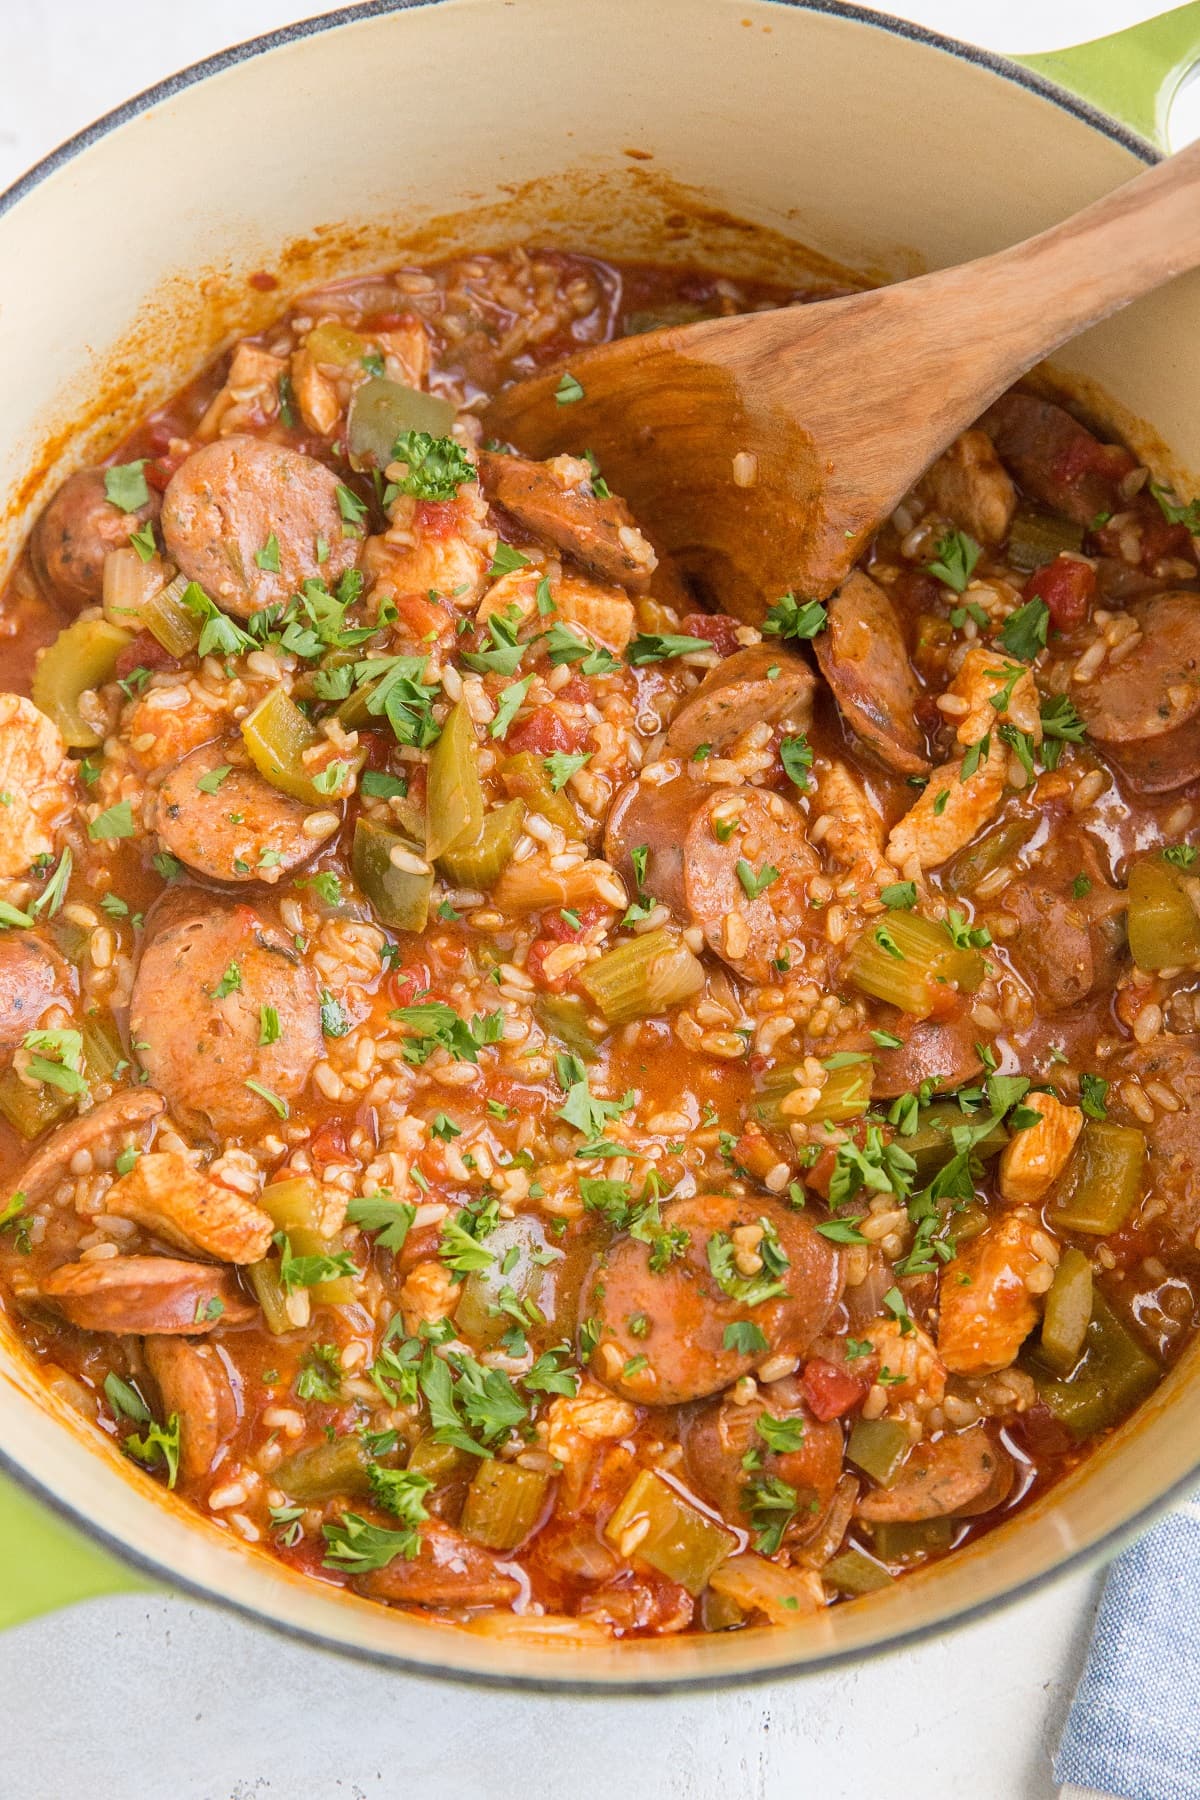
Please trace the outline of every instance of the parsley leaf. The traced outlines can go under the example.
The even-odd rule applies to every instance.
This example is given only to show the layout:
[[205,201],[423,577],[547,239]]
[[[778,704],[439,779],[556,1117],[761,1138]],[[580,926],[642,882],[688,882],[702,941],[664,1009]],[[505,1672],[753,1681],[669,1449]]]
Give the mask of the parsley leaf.
[[496,714],[489,728],[490,737],[497,739],[503,739],[524,702],[533,679],[531,675],[503,689],[500,693]]
[[966,533],[956,529],[942,538],[935,544],[935,560],[927,566],[929,572],[959,594],[964,592],[982,553],[982,547]]
[[372,1525],[357,1513],[345,1512],[339,1520],[321,1527],[328,1547],[323,1566],[357,1574],[384,1568],[399,1556],[412,1560],[420,1549],[420,1533],[410,1526],[402,1530],[392,1530]]
[[555,752],[543,758],[543,765],[549,777],[552,792],[560,792],[572,775],[587,764],[591,759],[591,753],[577,753]]
[[153,1467],[162,1462],[167,1470],[169,1488],[174,1488],[178,1474],[180,1451],[180,1415],[172,1412],[165,1428],[152,1419],[144,1435],[130,1435],[123,1440],[122,1447],[125,1453],[148,1467]]
[[783,769],[793,783],[802,791],[807,790],[809,783],[809,771],[813,761],[813,752],[804,732],[799,732],[794,735],[784,737],[780,743],[780,756]]
[[756,874],[745,859],[739,859],[735,867],[739,881],[748,899],[754,901],[779,878],[779,870],[773,865],[767,864]]
[[136,832],[130,800],[125,800],[117,803],[102,812],[88,823],[88,836],[94,841],[115,840],[134,836]]
[[148,503],[150,498],[149,488],[144,475],[144,469],[148,458],[141,458],[126,464],[111,466],[104,471],[104,487],[107,500],[124,513],[132,513]]
[[762,627],[765,634],[800,640],[810,640],[819,634],[827,625],[827,612],[825,606],[814,600],[801,601],[789,591],[770,607]]
[[1081,1109],[1088,1117],[1101,1122],[1107,1118],[1106,1098],[1110,1083],[1094,1073],[1084,1072],[1080,1076],[1080,1101]]
[[1046,645],[1049,621],[1049,610],[1045,601],[1035,596],[1011,614],[1005,621],[999,636],[1000,643],[1009,654],[1025,662],[1032,662]]
[[393,447],[392,459],[407,464],[407,472],[395,485],[396,492],[426,500],[449,501],[456,496],[459,486],[474,479],[476,471],[466,451],[451,436],[435,437],[420,431],[407,431],[398,437]]
[[713,649],[711,641],[704,638],[680,634],[639,633],[630,642],[625,653],[627,661],[634,666],[642,666],[695,653]]
[[585,390],[577,378],[566,370],[561,377],[555,389],[555,400],[560,405],[574,404],[584,398]]

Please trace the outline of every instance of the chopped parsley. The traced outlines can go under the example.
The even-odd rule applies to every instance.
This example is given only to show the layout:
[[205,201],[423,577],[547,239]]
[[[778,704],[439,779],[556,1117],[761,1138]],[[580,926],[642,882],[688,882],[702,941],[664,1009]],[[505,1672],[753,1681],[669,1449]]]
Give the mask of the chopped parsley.
[[466,451],[450,436],[436,437],[421,431],[408,431],[398,437],[393,447],[392,459],[407,464],[406,474],[394,484],[395,492],[425,500],[446,501],[454,499],[460,486],[474,479],[476,471]]
[[566,370],[561,377],[554,391],[555,400],[560,405],[574,404],[584,398],[585,390],[577,378]]
[[1080,1077],[1080,1106],[1085,1115],[1097,1121],[1104,1121],[1107,1117],[1106,1097],[1110,1084],[1107,1080],[1093,1073],[1083,1072]]
[[929,572],[959,594],[965,591],[982,553],[982,547],[967,534],[958,529],[941,538],[935,545],[935,560],[927,566]]
[[780,743],[780,756],[782,767],[789,778],[802,792],[809,787],[809,773],[813,760],[813,752],[803,731],[793,735],[784,737]]
[[713,645],[709,639],[680,634],[639,633],[632,640],[625,651],[626,659],[632,666],[642,666],[712,649]]
[[1035,597],[1016,610],[1006,619],[999,635],[1000,644],[1009,654],[1026,663],[1033,661],[1046,645],[1050,615],[1046,601]]
[[104,487],[107,500],[123,513],[133,513],[149,502],[151,495],[143,472],[149,458],[141,458],[126,464],[115,465],[104,470]]
[[736,865],[736,873],[743,890],[750,901],[754,901],[779,878],[779,870],[773,865],[767,864],[756,874],[744,859],[739,859]]
[[88,823],[88,835],[94,841],[115,840],[134,836],[136,832],[130,800],[125,800],[117,803],[102,812]]
[[817,636],[827,625],[827,609],[817,600],[800,600],[789,591],[770,607],[762,627],[764,633],[788,639],[809,640]]

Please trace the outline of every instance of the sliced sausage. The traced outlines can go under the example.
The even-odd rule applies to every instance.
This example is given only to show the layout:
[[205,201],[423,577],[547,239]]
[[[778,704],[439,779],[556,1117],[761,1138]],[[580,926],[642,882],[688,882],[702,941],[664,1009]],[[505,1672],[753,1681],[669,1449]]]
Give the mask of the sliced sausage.
[[250,1200],[212,1180],[176,1151],[141,1155],[129,1173],[117,1180],[104,1198],[104,1211],[110,1215],[132,1219],[146,1231],[185,1252],[237,1264],[259,1262],[268,1251],[274,1227],[270,1216]]
[[1015,1476],[1013,1460],[1000,1443],[982,1425],[919,1443],[912,1451],[892,1487],[871,1489],[859,1499],[856,1509],[859,1518],[878,1523],[906,1522],[945,1517],[973,1517],[1001,1506],[1011,1490]]
[[72,611],[101,601],[105,558],[110,551],[128,545],[131,534],[148,520],[157,518],[161,503],[158,494],[150,488],[147,501],[130,514],[107,498],[104,469],[94,468],[76,472],[59,488],[34,525],[30,540],[30,551],[36,573],[45,588]]
[[509,1606],[519,1593],[518,1581],[494,1555],[437,1518],[430,1518],[420,1526],[420,1549],[415,1559],[396,1557],[384,1567],[359,1576],[353,1584],[357,1591],[371,1598],[415,1606],[442,1607]]
[[[772,963],[790,936],[806,927],[807,882],[820,866],[807,841],[800,812],[779,796],[752,787],[728,788],[702,785],[682,776],[658,785],[643,781],[631,783],[615,798],[606,829],[606,857],[635,889],[638,885],[631,852],[643,846],[648,848],[645,888],[679,915],[701,928],[711,949],[739,972],[755,980],[768,980]],[[773,867],[779,873],[752,900],[738,871],[741,862],[752,883]]]
[[1100,513],[1120,509],[1119,483],[1135,466],[1134,458],[1121,446],[1103,443],[1060,406],[1025,393],[1009,392],[998,399],[978,423],[990,438],[1000,459],[1032,498],[1075,522],[1087,525]]
[[[311,806],[272,787],[253,766],[237,741],[226,738],[194,749],[166,778],[157,797],[154,825],[163,846],[195,872],[221,882],[274,882],[314,858],[325,839],[306,833],[305,822],[315,812]],[[337,811],[329,810],[330,832],[337,830]]]
[[858,570],[852,572],[828,607],[828,627],[812,641],[818,662],[847,726],[890,768],[905,776],[927,773],[931,765],[917,713],[920,692],[893,603],[887,593],[868,576]]
[[9,931],[0,936],[0,1050],[16,1049],[48,1008],[56,1004],[71,1009],[77,984],[73,973],[58,954],[33,933]]
[[[317,982],[289,939],[255,907],[193,892],[170,896],[153,914],[131,996],[131,1036],[143,1067],[184,1125],[207,1136],[259,1135],[277,1122],[277,1108],[246,1084],[252,1079],[284,1105],[299,1096],[324,1049]],[[281,1028],[277,1042],[261,1045],[260,1008],[274,1006]]]
[[[745,1406],[728,1397],[700,1407],[684,1427],[683,1438],[687,1471],[695,1490],[735,1525],[746,1526],[747,1483],[778,1478],[805,1495],[805,1514],[797,1521],[802,1530],[812,1524],[829,1503],[841,1477],[843,1462],[843,1432],[838,1423],[818,1421],[806,1406],[797,1380],[791,1377],[763,1386],[756,1398]],[[764,1415],[796,1424],[804,1433],[797,1449],[785,1452],[773,1451],[758,1430],[758,1420]],[[756,1454],[749,1475],[744,1459],[752,1451]],[[818,1507],[808,1508],[809,1497],[816,1499]]]
[[27,877],[35,858],[54,852],[56,828],[64,819],[74,800],[74,774],[56,725],[26,697],[0,692],[0,791],[6,798],[0,809],[0,876]]
[[195,1262],[140,1255],[63,1265],[42,1279],[38,1290],[42,1298],[79,1329],[127,1335],[160,1334],[202,1335],[219,1324],[245,1324],[256,1313],[229,1270]]
[[143,1340],[143,1356],[159,1392],[162,1416],[178,1415],[180,1422],[180,1472],[186,1481],[200,1480],[209,1474],[218,1455],[236,1429],[240,1415],[238,1400],[225,1366],[213,1345],[191,1343],[186,1338],[154,1335]]
[[164,1110],[164,1098],[148,1086],[117,1092],[88,1111],[60,1126],[22,1169],[17,1187],[25,1194],[27,1205],[36,1204],[65,1179],[75,1156],[85,1150],[90,1157],[93,1169],[111,1168],[121,1150],[147,1144],[154,1123]]
[[658,562],[654,551],[637,526],[624,500],[612,495],[601,499],[594,491],[589,464],[565,455],[542,462],[491,452],[480,453],[479,476],[487,496],[535,536],[554,543],[569,556],[607,580],[638,594],[646,592]]
[[806,663],[778,646],[765,643],[735,651],[710,670],[670,723],[662,749],[665,756],[686,759],[703,743],[719,754],[751,726],[785,724],[792,731],[806,731],[811,722],[815,678]]
[[918,485],[918,492],[935,512],[961,527],[981,545],[997,546],[1007,537],[1017,503],[1014,485],[998,458],[990,438],[982,430],[972,429],[962,433],[929,470]]
[[1131,607],[1143,634],[1135,648],[1115,666],[1103,665],[1092,681],[1071,686],[1070,693],[1094,741],[1119,767],[1130,787],[1140,793],[1165,793],[1200,776],[1200,598],[1192,591],[1171,591]]
[[1103,936],[1098,937],[1086,907],[1043,886],[1024,882],[1011,883],[1003,896],[1001,908],[1019,921],[1020,931],[1005,945],[1038,997],[1039,1009],[1056,1014],[1082,1002],[1113,974],[1113,959]]
[[[314,459],[284,445],[245,436],[231,436],[209,444],[186,458],[172,478],[163,497],[162,527],[169,556],[189,579],[197,581],[211,598],[237,617],[248,618],[267,606],[283,603],[310,578],[333,585],[357,560],[361,540],[343,520],[338,501],[339,480],[336,474]],[[255,559],[275,537],[278,568],[262,568]],[[324,562],[318,559],[318,539],[328,549]]]
[[[673,1405],[716,1393],[767,1360],[781,1355],[800,1357],[824,1325],[841,1292],[843,1278],[838,1254],[807,1218],[767,1201],[741,1201],[711,1194],[677,1200],[662,1210],[663,1226],[687,1233],[687,1249],[659,1273],[651,1269],[649,1246],[630,1236],[619,1239],[595,1263],[583,1290],[588,1308],[596,1311],[601,1327],[600,1343],[592,1362],[593,1371],[620,1395],[638,1404]],[[710,1256],[724,1249],[734,1229],[766,1219],[773,1228],[789,1265],[779,1276],[785,1292],[752,1305],[723,1291],[711,1269]],[[752,1350],[725,1346],[726,1328],[739,1321],[756,1325],[766,1347]],[[630,1327],[641,1315],[649,1324],[641,1338]]]
[[913,1093],[926,1081],[934,1093],[953,1090],[976,1077],[984,1068],[978,1051],[979,1028],[965,1010],[948,1019],[908,1020],[902,1016],[888,1024],[888,1030],[905,1040],[899,1049],[872,1048],[875,1064],[871,1093],[873,1099],[892,1099],[902,1094]]
[[1180,1104],[1174,1112],[1156,1106],[1154,1122],[1148,1124],[1124,1105],[1116,1078],[1110,1090],[1109,1113],[1119,1122],[1134,1126],[1146,1133],[1150,1159],[1149,1190],[1167,1203],[1155,1226],[1167,1235],[1170,1255],[1182,1259],[1194,1268],[1200,1263],[1200,1038],[1193,1036],[1173,1039],[1163,1036],[1142,1047],[1132,1047],[1122,1059],[1123,1073],[1143,1084],[1160,1083],[1173,1092]]

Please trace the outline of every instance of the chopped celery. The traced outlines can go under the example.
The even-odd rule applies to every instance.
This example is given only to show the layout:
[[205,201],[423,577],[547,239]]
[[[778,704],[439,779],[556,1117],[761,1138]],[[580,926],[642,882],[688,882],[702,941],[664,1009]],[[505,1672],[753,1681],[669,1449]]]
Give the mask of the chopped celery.
[[198,646],[202,628],[202,620],[183,603],[182,595],[189,584],[184,575],[178,575],[170,583],[147,594],[140,607],[140,626],[151,633],[163,648],[172,656],[182,658]]
[[544,1507],[549,1481],[547,1474],[489,1458],[480,1463],[468,1490],[460,1523],[463,1535],[492,1550],[505,1552],[515,1550],[533,1530]]
[[[605,1526],[605,1537],[623,1555],[634,1555],[697,1596],[704,1590],[717,1567],[732,1553],[737,1541],[733,1534],[698,1510],[659,1476],[645,1469],[637,1474]],[[628,1533],[631,1541],[628,1553],[622,1548]]]
[[[300,1176],[269,1184],[260,1195],[259,1204],[278,1228],[285,1232],[296,1256],[336,1255],[343,1248],[340,1237],[327,1237],[321,1230],[325,1201],[321,1185],[310,1177]],[[352,1276],[340,1276],[314,1285],[308,1291],[315,1301],[331,1304],[342,1304],[355,1299],[356,1287]]]
[[1135,861],[1128,872],[1128,935],[1131,954],[1138,967],[1149,972],[1200,962],[1200,879],[1165,861],[1160,854]]
[[396,441],[404,432],[412,431],[425,432],[436,438],[447,435],[456,417],[452,403],[381,376],[374,376],[359,386],[352,397],[347,423],[347,441],[352,466],[359,469],[374,467],[382,470],[393,460]]
[[74,1109],[74,1099],[61,1089],[45,1083],[32,1088],[20,1079],[11,1067],[0,1073],[0,1113],[24,1139],[31,1141]]
[[577,995],[539,994],[535,1001],[534,1010],[539,1022],[547,1033],[558,1039],[570,1052],[586,1062],[594,1061],[598,1053],[598,1041],[589,1025],[587,1007]]
[[282,687],[273,687],[241,724],[244,746],[258,772],[277,790],[321,809],[352,794],[355,778],[363,760],[363,752],[330,763],[324,774],[334,773],[340,776],[333,785],[322,787],[304,763],[304,754],[322,742],[321,735]]
[[248,1267],[246,1272],[263,1313],[267,1329],[275,1336],[285,1335],[296,1329],[287,1307],[287,1295],[281,1280],[279,1258],[273,1255]]
[[132,634],[100,618],[78,619],[59,633],[37,663],[32,680],[32,701],[55,722],[68,749],[92,749],[103,741],[104,732],[86,720],[78,706],[82,695],[113,680],[119,653],[132,642]]
[[949,1550],[959,1523],[950,1517],[934,1517],[922,1520],[878,1522],[872,1526],[872,1543],[877,1555],[888,1563],[904,1562],[918,1557]]
[[1029,1362],[1042,1402],[1075,1438],[1080,1441],[1120,1422],[1157,1383],[1161,1372],[1156,1362],[1116,1316],[1099,1291],[1095,1292],[1081,1360],[1067,1379],[1049,1374],[1035,1356]]
[[514,799],[486,813],[478,834],[470,841],[459,839],[437,858],[439,871],[458,887],[488,891],[495,885],[509,862],[520,836],[526,810],[524,801]]
[[1022,814],[1009,819],[978,838],[951,860],[943,875],[943,883],[955,894],[970,894],[986,876],[1007,863],[1034,835],[1038,827],[1037,817]]
[[82,1022],[81,1031],[84,1068],[90,1081],[107,1082],[114,1078],[120,1065],[126,1060],[118,1029],[110,1012],[90,1012]]
[[[919,1109],[916,1131],[899,1139],[901,1146],[916,1161],[916,1185],[925,1186],[956,1154],[952,1136],[954,1128],[974,1125],[978,1116],[965,1113],[955,1100],[939,1100]],[[1008,1142],[1009,1134],[1003,1125],[997,1121],[984,1137],[972,1146],[972,1156],[986,1161],[998,1154]]]
[[1051,1197],[1048,1209],[1049,1220],[1055,1228],[1106,1236],[1121,1228],[1139,1197],[1146,1154],[1146,1135],[1136,1128],[1088,1118],[1084,1124],[1068,1164]]
[[[870,1108],[873,1071],[872,1058],[864,1051],[860,1060],[829,1071],[816,1105],[804,1115],[806,1123],[843,1123],[860,1116]],[[790,1119],[784,1104],[789,1096],[804,1080],[803,1074],[792,1068],[776,1068],[765,1076],[753,1106],[754,1115],[764,1122],[776,1126],[786,1125]]]
[[[434,874],[419,850],[390,827],[360,815],[355,824],[352,863],[355,880],[381,923],[403,930],[419,932],[425,929]],[[398,867],[392,856],[393,850],[399,850],[407,867]]]
[[709,1633],[731,1630],[742,1626],[746,1623],[747,1613],[731,1596],[721,1594],[710,1586],[701,1596],[699,1612],[701,1629]]
[[890,1586],[894,1579],[889,1571],[859,1548],[851,1547],[824,1565],[820,1571],[822,1579],[844,1594],[850,1596],[860,1596]]
[[1059,1377],[1069,1376],[1081,1356],[1093,1307],[1093,1279],[1091,1266],[1086,1255],[1075,1246],[1064,1251],[1045,1301],[1039,1348],[1039,1356]]
[[1053,561],[1061,552],[1079,553],[1083,545],[1084,525],[1055,514],[1046,513],[1022,503],[1017,508],[1013,518],[1004,558],[1011,566],[1024,572],[1030,572]]
[[846,1456],[881,1487],[891,1487],[911,1451],[912,1441],[904,1425],[894,1420],[866,1420],[859,1417],[851,1431],[846,1450]]
[[578,981],[609,1024],[621,1024],[663,1012],[699,990],[704,980],[703,966],[675,933],[664,928],[628,939],[583,968]]
[[435,1433],[431,1430],[423,1433],[414,1444],[406,1465],[410,1469],[428,1476],[435,1485],[440,1485],[467,1471],[475,1469],[477,1458],[453,1445],[438,1442]]
[[945,926],[908,911],[893,909],[866,928],[855,943],[845,964],[845,977],[862,992],[886,1002],[915,1017],[924,1018],[937,1011],[951,983],[963,992],[973,992],[984,979],[984,962],[979,950],[956,948]]
[[370,1459],[361,1437],[349,1434],[328,1442],[321,1442],[285,1458],[272,1474],[271,1481],[291,1497],[306,1503],[327,1500],[346,1493],[366,1495],[371,1490],[368,1474]]
[[486,1236],[485,1246],[493,1258],[484,1268],[471,1272],[463,1282],[455,1315],[456,1331],[472,1342],[494,1346],[515,1323],[528,1324],[530,1305],[545,1314],[553,1306],[552,1264],[562,1259],[556,1255],[547,1259],[548,1240],[543,1226],[534,1214],[524,1214],[502,1223]]
[[532,752],[526,751],[508,758],[501,769],[501,781],[507,793],[513,798],[523,800],[527,807],[563,830],[568,837],[579,838],[582,830],[579,815],[573,803],[565,791],[555,791],[543,759]]
[[483,794],[478,769],[478,747],[470,713],[464,699],[455,703],[429,756],[427,790],[426,855],[434,862],[451,846],[472,844],[479,836],[483,822]]

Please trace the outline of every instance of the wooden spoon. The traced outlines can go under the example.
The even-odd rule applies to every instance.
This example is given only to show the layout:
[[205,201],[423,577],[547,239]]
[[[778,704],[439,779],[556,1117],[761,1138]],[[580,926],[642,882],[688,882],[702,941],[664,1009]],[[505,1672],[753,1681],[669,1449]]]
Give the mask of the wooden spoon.
[[590,448],[610,484],[713,604],[755,623],[784,591],[822,599],[842,581],[876,529],[936,457],[1003,391],[1056,346],[1200,261],[1200,146],[1198,142],[1039,236],[968,264],[858,295],[668,328],[615,341],[572,356],[567,367],[584,391],[573,403],[558,400],[559,372],[543,374],[501,392],[485,416],[488,429],[533,456]]

